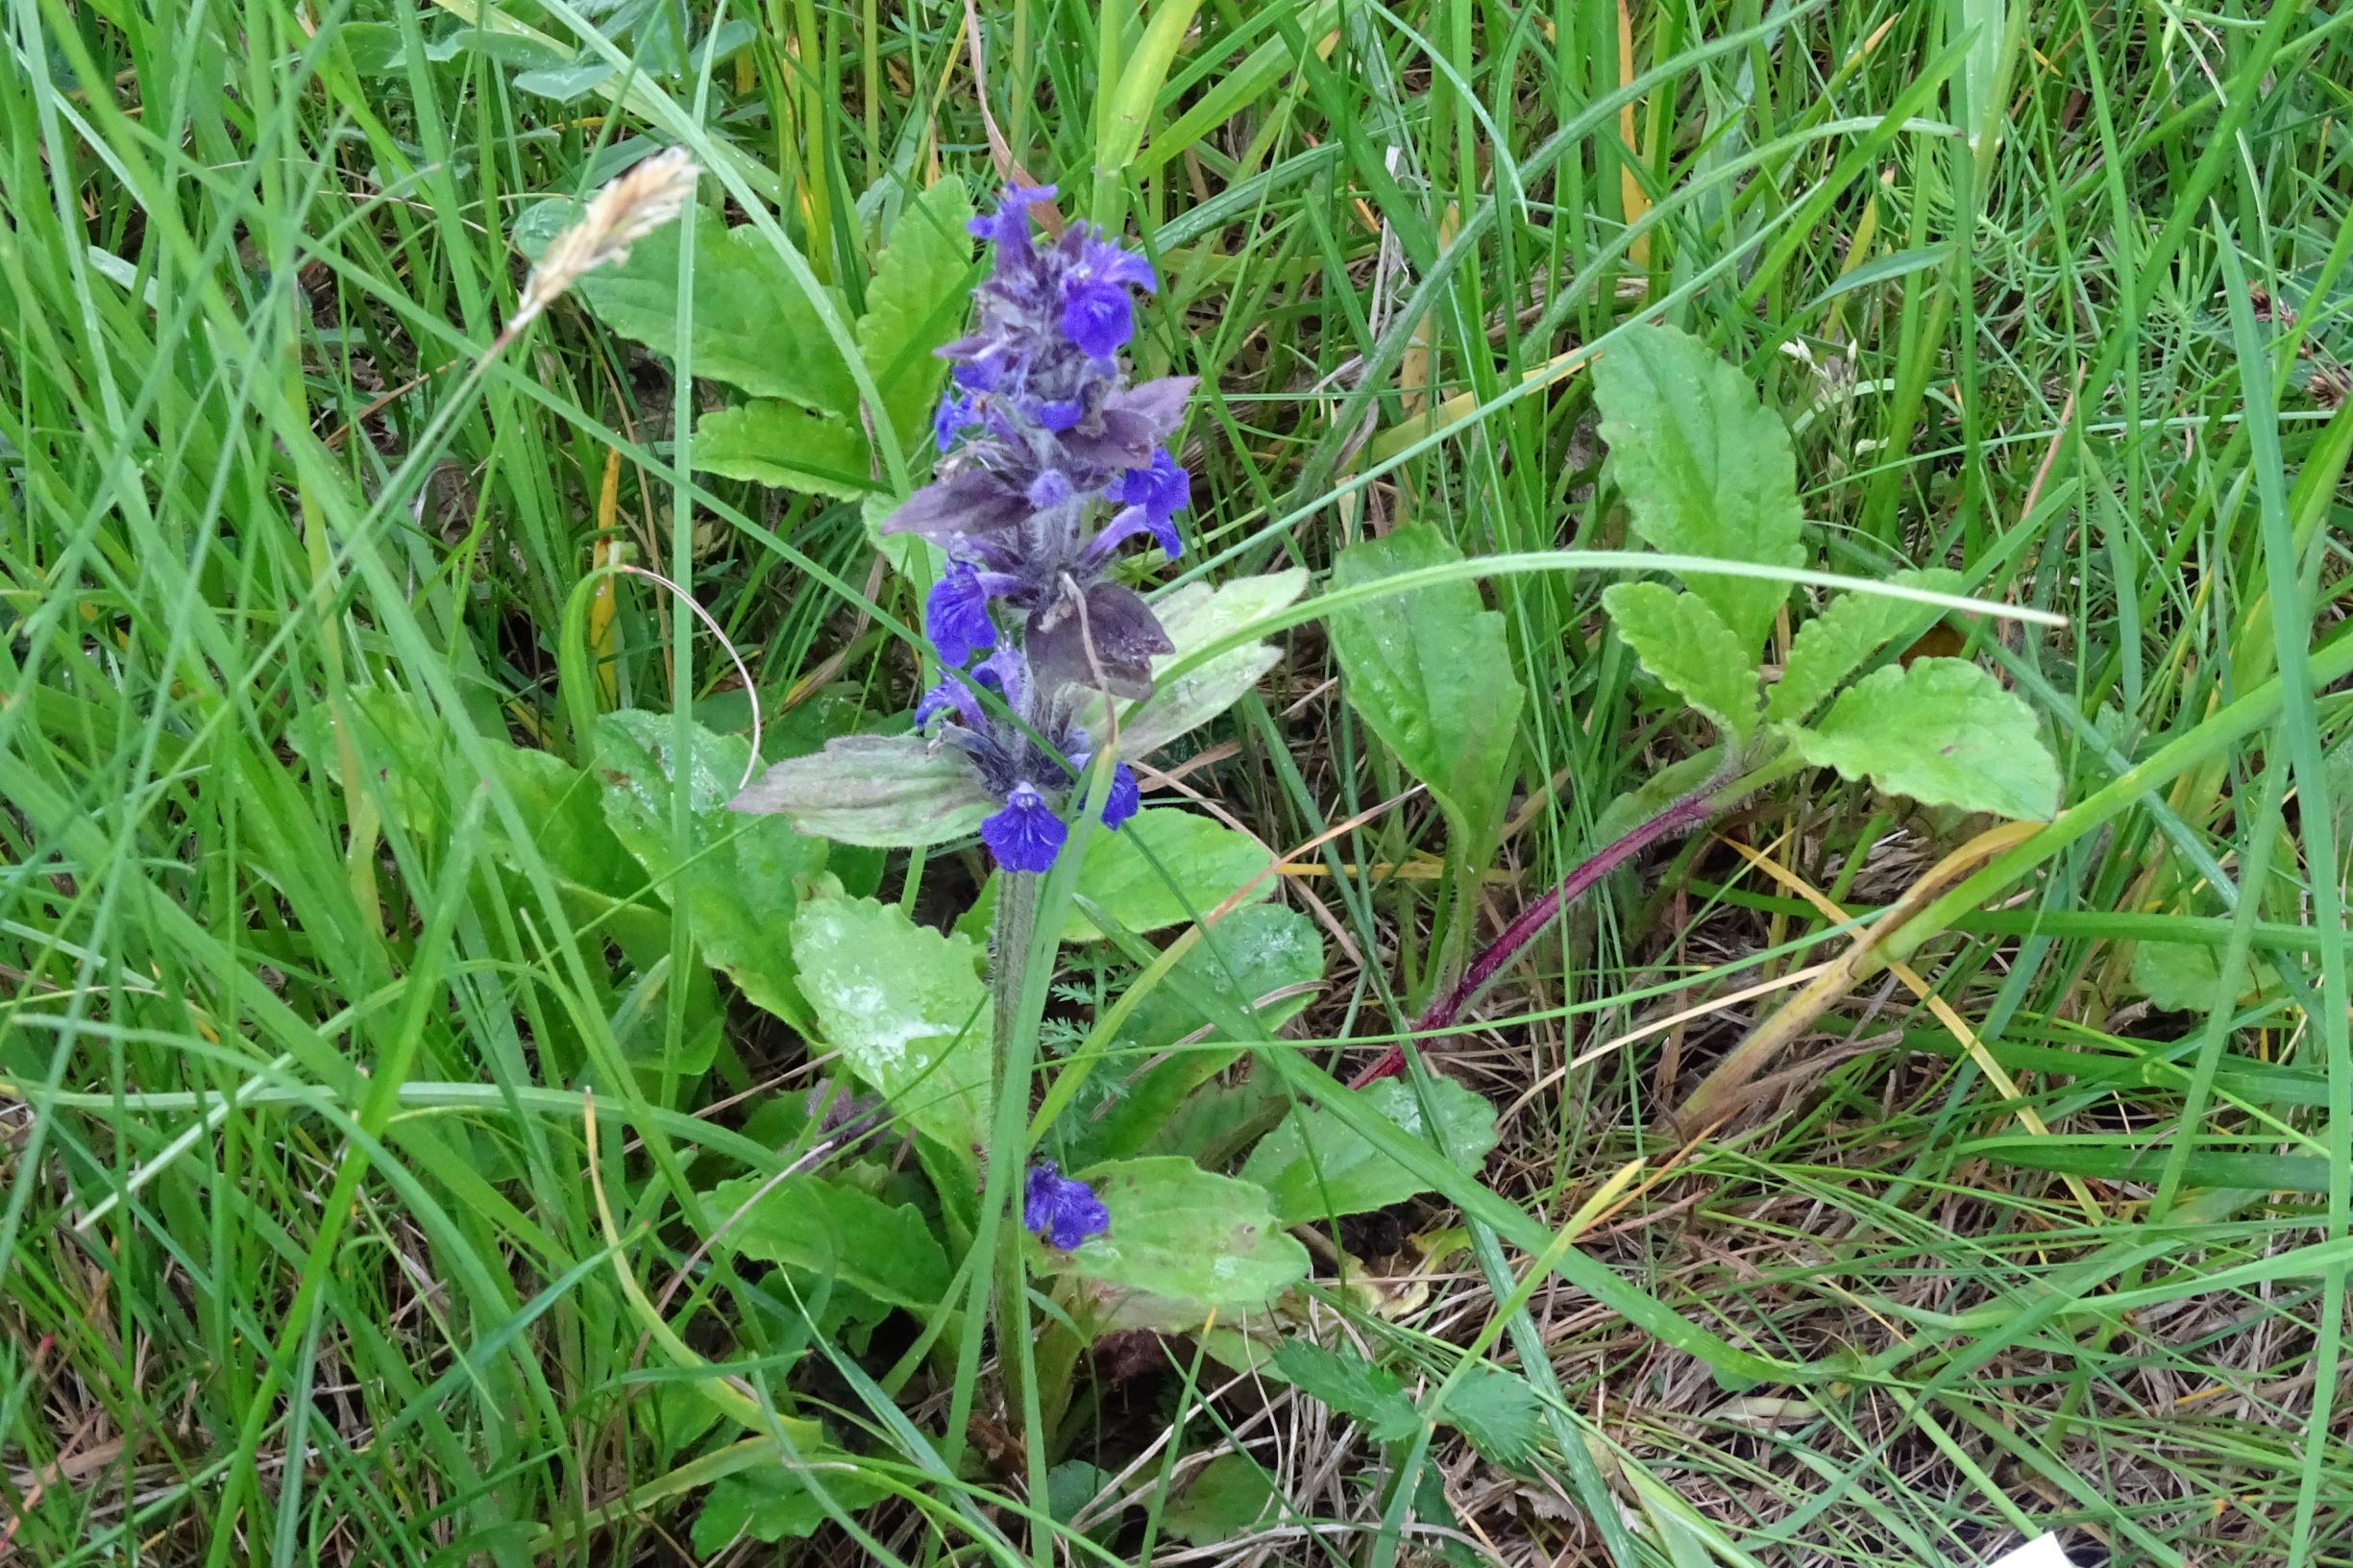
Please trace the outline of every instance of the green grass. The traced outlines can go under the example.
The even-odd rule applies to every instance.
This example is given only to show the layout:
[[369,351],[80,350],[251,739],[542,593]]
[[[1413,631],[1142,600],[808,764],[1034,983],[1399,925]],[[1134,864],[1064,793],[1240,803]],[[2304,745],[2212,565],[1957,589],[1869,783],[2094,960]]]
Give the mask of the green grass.
[[[2353,20],[2314,4],[1635,5],[1627,62],[1614,4],[1202,5],[1157,70],[1151,7],[979,3],[980,91],[960,6],[729,6],[749,39],[705,73],[650,18],[617,43],[646,66],[563,105],[522,89],[472,7],[8,3],[0,91],[0,1556],[41,1564],[681,1562],[709,1482],[832,1430],[890,1499],[797,1548],[812,1560],[1015,1561],[1048,1542],[1014,1471],[954,1466],[950,1376],[895,1338],[813,1337],[770,1280],[694,1252],[710,1171],[782,1168],[772,1115],[808,1086],[803,1042],[738,1002],[712,1068],[691,1025],[723,1004],[676,921],[641,969],[529,847],[532,803],[488,763],[493,741],[589,760],[574,713],[615,701],[744,726],[733,666],[664,594],[610,576],[610,698],[562,634],[605,538],[690,589],[748,662],[771,720],[801,700],[893,712],[910,693],[912,600],[874,561],[857,508],[683,474],[669,437],[697,393],[569,304],[483,364],[523,276],[508,228],[531,199],[585,191],[650,147],[683,141],[854,305],[865,284],[861,196],[948,175],[993,186],[1003,154],[1154,253],[1165,281],[1139,332],[1141,367],[1197,374],[1193,574],[1309,565],[1404,518],[1434,521],[1475,555],[1625,546],[1574,349],[1654,313],[1710,338],[1793,423],[1817,566],[1857,576],[1933,561],[2066,628],[1975,623],[1967,649],[2035,706],[2069,775],[2062,825],[1958,888],[1908,958],[2018,1086],[2015,1103],[1904,988],[1878,974],[1814,1021],[1748,1121],[1681,1150],[1645,1129],[1784,993],[1706,1005],[1840,952],[1851,935],[1725,846],[1737,839],[1857,915],[1891,905],[1971,829],[1825,779],[1778,788],[1574,916],[1438,1061],[1512,1114],[1481,1180],[1517,1214],[1381,1297],[1324,1292],[1376,1357],[1434,1389],[1471,1343],[1556,1397],[1523,1476],[1437,1436],[1381,1448],[1319,1407],[1195,1359],[1100,1402],[1073,1455],[1128,1465],[1113,1559],[1336,1561],[1947,1564],[2057,1528],[2085,1563],[2353,1563],[2343,1292],[2353,1259],[2353,1074],[2346,927],[2348,510],[2328,386],[2353,354]],[[1187,782],[1279,849],[1349,822],[1285,892],[1329,917],[1330,978],[1283,1050],[1348,1075],[1432,990],[1434,883],[1381,870],[1440,852],[1442,833],[1343,703],[1311,627]],[[1695,744],[1598,614],[1599,576],[1560,570],[1495,579],[1524,685],[1520,818],[1486,896],[1488,932],[1586,853],[1603,808]],[[1727,1345],[1806,1372],[1753,1388],[1641,1329],[1523,1257],[1639,1155],[1653,1164],[1583,1234],[1584,1255]],[[1203,1556],[1161,1528],[1170,1487],[1226,1443],[1272,1473],[1280,1511]],[[2263,970],[2241,998],[2160,1010],[2134,985],[2143,964],[2251,953]],[[413,693],[450,735],[421,752],[353,723],[360,690]],[[974,862],[947,852],[884,884],[926,919],[961,910]],[[1413,1271],[1409,1236],[1459,1222],[1435,1202],[1348,1239],[1377,1275]],[[681,1387],[681,1353],[724,1364],[751,1401],[743,1440]],[[617,12],[548,0],[502,12],[574,49]],[[1094,1005],[1135,967],[1074,948],[1060,979]]]

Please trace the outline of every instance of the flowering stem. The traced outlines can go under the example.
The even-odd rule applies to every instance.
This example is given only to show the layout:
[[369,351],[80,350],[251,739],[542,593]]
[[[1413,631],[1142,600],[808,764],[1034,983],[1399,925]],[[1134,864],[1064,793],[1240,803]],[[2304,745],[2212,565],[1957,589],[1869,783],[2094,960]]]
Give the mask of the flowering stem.
[[[991,946],[991,983],[993,993],[993,1105],[1010,1096],[1025,1096],[1028,1053],[1014,1050],[1022,1020],[1028,964],[1034,938],[1041,875],[1000,870]],[[1014,1226],[1009,1236],[1002,1231],[994,1262],[998,1273],[992,1310],[1002,1409],[1008,1421],[1021,1421],[1026,1401],[1019,1370],[1030,1360],[1026,1317],[1026,1283],[1019,1226]],[[990,1150],[991,1169],[1010,1161],[1003,1178],[1014,1205],[1018,1205],[1027,1150],[998,1143]],[[996,1123],[1019,1128],[1027,1116],[1003,1115],[1001,1107]]]

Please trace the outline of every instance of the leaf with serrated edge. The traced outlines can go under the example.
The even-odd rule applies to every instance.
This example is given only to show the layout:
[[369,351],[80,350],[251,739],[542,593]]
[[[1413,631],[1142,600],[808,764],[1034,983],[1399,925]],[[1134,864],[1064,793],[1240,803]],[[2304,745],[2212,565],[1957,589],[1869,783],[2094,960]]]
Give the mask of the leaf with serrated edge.
[[846,844],[874,847],[909,847],[944,842],[968,835],[998,804],[963,754],[945,749],[936,751],[919,736],[855,735],[829,740],[820,751],[777,763],[733,797],[728,806],[736,812],[785,815],[801,833]]
[[[1454,580],[1384,597],[1331,616],[1330,643],[1343,672],[1343,693],[1352,707],[1445,812],[1458,842],[1453,848],[1477,863],[1499,831],[1523,690],[1513,676],[1503,616],[1484,607],[1475,584]],[[1429,524],[1411,524],[1348,548],[1336,562],[1329,583],[1335,591],[1460,560],[1460,553]]]
[[1456,1427],[1481,1455],[1496,1464],[1522,1466],[1532,1457],[1538,1436],[1541,1402],[1525,1379],[1491,1367],[1475,1367],[1468,1370],[1447,1394],[1438,1418]]
[[990,1023],[974,943],[917,925],[898,907],[866,899],[827,896],[809,900],[793,922],[793,945],[801,967],[801,987],[816,1014],[818,1031],[860,1079],[882,1095],[912,1125],[967,1163],[988,1125],[991,1096]]
[[1755,724],[1757,705],[1755,649],[1746,649],[1717,613],[1697,594],[1679,593],[1656,583],[1620,583],[1603,593],[1604,607],[1644,667],[1736,741],[1744,741]]
[[697,425],[691,449],[694,468],[724,477],[841,500],[860,500],[873,491],[869,448],[864,435],[840,415],[813,413],[777,400],[758,400],[707,413]]
[[[748,225],[730,230],[712,208],[698,206],[691,212],[695,237],[691,338],[693,374],[727,382],[757,397],[785,399],[808,408],[846,415],[857,407],[855,384],[818,313],[768,241]],[[679,356],[679,251],[685,224],[667,224],[634,242],[624,259],[586,274],[574,286],[595,314],[614,331],[674,359]],[[544,242],[555,230],[536,208],[524,231]],[[832,304],[846,314],[838,293]]]
[[945,365],[934,352],[958,335],[969,307],[963,284],[970,267],[972,245],[966,225],[974,210],[963,178],[950,174],[904,205],[866,290],[866,311],[856,324],[855,339],[895,432],[905,444],[924,432]]
[[1842,693],[1816,726],[1782,725],[1796,750],[1809,762],[1832,768],[1851,780],[1868,779],[1886,792],[1932,803],[2020,820],[2047,820],[2057,811],[2061,786],[2057,766],[2040,738],[2031,710],[1986,672],[1964,660],[1938,658],[1881,669]]
[[[1797,567],[1804,564],[1793,453],[1783,421],[1761,405],[1754,388],[1741,373],[1691,336],[1676,329],[1643,324],[1623,331],[1593,366],[1594,393],[1610,464],[1635,531],[1656,551],[1772,566]],[[1788,585],[1771,580],[1695,573],[1685,584],[1717,611],[1752,667]]]
[[[1851,674],[1886,643],[1915,639],[1945,613],[1936,607],[1876,594],[1851,592],[1836,596],[1797,632],[1780,678],[1769,695],[1766,711],[1769,720],[1802,722]],[[1908,586],[1957,594],[1962,582],[1960,573],[1942,568],[1900,571],[1889,580]]]
[[1264,1310],[1283,1291],[1306,1277],[1310,1263],[1305,1249],[1280,1227],[1263,1190],[1246,1182],[1211,1173],[1181,1157],[1149,1157],[1098,1165],[1082,1173],[1109,1213],[1108,1229],[1066,1254],[1036,1244],[1038,1266],[1042,1272],[1070,1275],[1084,1282],[1093,1299],[1092,1311],[1109,1327],[1148,1327],[1173,1332],[1198,1326],[1213,1309],[1222,1319]]
[[[688,725],[689,751],[682,767],[673,752],[678,732],[673,716],[625,709],[601,718],[596,738],[605,817],[614,833],[655,881],[658,893],[689,919],[696,943],[708,961],[725,970],[751,1002],[798,1025],[808,1018],[786,930],[795,911],[816,884],[828,853],[824,842],[797,834],[788,822],[735,817],[725,807],[750,755],[742,737],[715,735],[698,725]],[[683,774],[691,832],[684,858],[678,857],[672,828],[672,792]]]
[[[1428,1191],[1427,1185],[1326,1111],[1299,1108],[1269,1131],[1246,1159],[1239,1174],[1266,1188],[1284,1224],[1317,1222],[1383,1208]],[[1497,1142],[1495,1111],[1483,1095],[1441,1076],[1428,1084],[1433,1109],[1446,1136],[1442,1141],[1429,1135],[1416,1087],[1401,1078],[1386,1078],[1357,1093],[1367,1107],[1409,1135],[1422,1139],[1466,1169],[1474,1169]]]
[[1271,1369],[1301,1391],[1338,1414],[1362,1425],[1367,1437],[1378,1444],[1411,1440],[1421,1418],[1397,1377],[1348,1349],[1331,1349],[1306,1339],[1287,1339],[1274,1350]]

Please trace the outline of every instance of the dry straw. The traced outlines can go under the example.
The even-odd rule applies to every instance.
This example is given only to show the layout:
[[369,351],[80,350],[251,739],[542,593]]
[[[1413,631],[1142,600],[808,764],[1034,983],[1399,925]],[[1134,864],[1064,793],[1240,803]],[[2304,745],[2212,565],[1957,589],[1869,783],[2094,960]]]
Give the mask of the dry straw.
[[586,273],[625,259],[630,245],[680,215],[693,195],[700,171],[685,149],[673,147],[647,158],[603,186],[589,203],[580,220],[560,233],[546,249],[525,283],[517,309],[502,335],[502,342],[510,339]]

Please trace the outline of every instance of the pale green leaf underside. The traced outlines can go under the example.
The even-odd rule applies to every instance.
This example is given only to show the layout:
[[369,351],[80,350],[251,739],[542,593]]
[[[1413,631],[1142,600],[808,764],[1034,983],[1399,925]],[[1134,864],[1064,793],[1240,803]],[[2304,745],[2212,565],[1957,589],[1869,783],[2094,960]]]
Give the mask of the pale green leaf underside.
[[[1795,567],[1804,564],[1793,453],[1783,421],[1761,405],[1754,389],[1740,372],[1688,334],[1668,327],[1643,326],[1627,331],[1594,364],[1594,389],[1612,471],[1628,503],[1633,529],[1655,550],[1763,565]],[[1752,665],[1788,588],[1770,580],[1694,574],[1685,583],[1718,613]]]
[[801,967],[801,987],[816,1014],[819,1033],[861,1080],[887,1099],[898,1115],[966,1162],[988,1125],[991,1074],[990,1024],[974,943],[915,924],[899,908],[870,899],[821,897],[804,904],[793,926],[793,945]]
[[[1367,725],[1431,792],[1472,857],[1483,856],[1500,826],[1523,691],[1514,678],[1502,615],[1484,608],[1475,584],[1461,580],[1416,589],[1336,613],[1328,623],[1332,646],[1343,671],[1345,697]],[[1329,584],[1336,591],[1462,558],[1431,525],[1414,524],[1349,548],[1336,562]]]
[[[1844,679],[1887,643],[1914,641],[1944,613],[1937,608],[1885,596],[1856,592],[1838,595],[1798,630],[1780,678],[1769,694],[1765,715],[1773,721],[1802,721],[1824,702]],[[1890,580],[1903,585],[1957,594],[1963,581],[1960,573],[1940,569],[1899,571]]]
[[1048,1273],[1068,1273],[1089,1284],[1095,1312],[1114,1326],[1177,1330],[1198,1326],[1213,1309],[1223,1317],[1262,1311],[1309,1273],[1306,1250],[1282,1229],[1262,1188],[1206,1171],[1183,1157],[1149,1157],[1098,1165],[1084,1173],[1109,1213],[1109,1230],[1066,1255],[1040,1248],[1040,1268]]
[[2021,820],[2047,820],[2058,808],[2061,784],[2057,765],[2042,742],[2031,710],[1987,673],[1963,660],[1937,658],[1878,670],[1843,693],[1814,727],[1784,725],[1793,746],[1808,762],[1832,768],[1851,780],[1868,779],[1883,791],[1926,802]]
[[919,735],[856,735],[830,739],[821,750],[775,764],[728,802],[734,812],[783,815],[802,833],[846,844],[873,847],[909,847],[944,842],[968,835],[998,805],[965,756],[950,749],[936,750]]
[[[1324,1111],[1300,1109],[1288,1115],[1258,1142],[1241,1168],[1241,1176],[1265,1188],[1284,1224],[1311,1223],[1383,1208],[1429,1189],[1403,1166]],[[1434,1078],[1427,1088],[1444,1140],[1432,1138],[1413,1084],[1391,1077],[1359,1092],[1369,1108],[1411,1136],[1422,1139],[1463,1168],[1474,1170],[1496,1143],[1495,1110],[1482,1095],[1446,1078]]]
[[[1155,689],[1149,699],[1120,704],[1118,750],[1122,757],[1140,759],[1229,709],[1281,659],[1280,649],[1266,643],[1247,643],[1216,655],[1188,674],[1172,678],[1161,674],[1193,652],[1287,607],[1306,590],[1308,573],[1295,569],[1231,580],[1213,590],[1195,582],[1172,590],[1153,601],[1153,607],[1175,650],[1154,660]],[[1104,733],[1100,697],[1082,722],[1092,735]]]
[[1644,667],[1736,740],[1745,740],[1755,723],[1757,705],[1755,649],[1746,649],[1714,610],[1697,593],[1679,593],[1656,583],[1620,583],[1604,592],[1605,608]]

